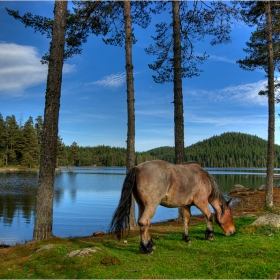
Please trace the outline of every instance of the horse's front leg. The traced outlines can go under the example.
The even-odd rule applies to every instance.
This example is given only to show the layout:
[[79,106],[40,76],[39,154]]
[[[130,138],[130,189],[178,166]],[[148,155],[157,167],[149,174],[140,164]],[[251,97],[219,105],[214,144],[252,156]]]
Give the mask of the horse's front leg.
[[213,241],[214,240],[214,236],[213,221],[213,217],[211,212],[209,216],[205,216],[206,220],[206,227],[205,238],[210,241]]
[[209,207],[208,202],[206,203],[197,203],[196,205],[201,211],[204,215],[206,220],[206,227],[205,238],[210,241],[213,241],[214,239],[213,219],[213,217]]
[[184,224],[183,225],[183,229],[182,240],[186,241],[187,242],[191,241],[190,240],[188,233],[188,229],[189,221],[191,216],[190,207],[189,205],[182,207],[183,213],[183,220]]
[[152,211],[154,213],[149,213],[150,211],[146,211],[146,208],[142,216],[138,221],[138,223],[140,227],[140,252],[143,253],[147,254],[151,254],[155,248],[155,245],[150,235],[149,230],[150,223],[151,219],[152,218],[155,211]]

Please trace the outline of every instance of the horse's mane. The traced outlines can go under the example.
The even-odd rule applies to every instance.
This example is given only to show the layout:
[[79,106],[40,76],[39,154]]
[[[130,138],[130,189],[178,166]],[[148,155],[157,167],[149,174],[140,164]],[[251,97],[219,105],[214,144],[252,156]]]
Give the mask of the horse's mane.
[[215,178],[210,174],[206,171],[208,177],[211,183],[212,189],[211,193],[209,197],[209,203],[217,199],[220,201],[221,205],[221,209],[222,211],[221,216],[223,216],[225,211],[226,205],[226,201]]

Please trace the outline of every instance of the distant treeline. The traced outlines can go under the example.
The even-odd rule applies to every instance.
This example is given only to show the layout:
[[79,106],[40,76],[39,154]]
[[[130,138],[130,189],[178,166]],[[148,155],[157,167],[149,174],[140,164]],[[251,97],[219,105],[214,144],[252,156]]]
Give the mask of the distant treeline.
[[[65,146],[64,150],[59,159],[59,165],[65,166],[69,165],[82,166],[89,166],[93,165],[102,166],[126,166],[126,149],[124,148],[106,146],[88,147],[79,147],[75,141],[71,146]],[[147,152],[136,152],[136,164],[154,159],[156,158],[152,156]]]
[[[7,116],[4,121],[2,114],[0,112],[0,167],[14,165],[19,165],[26,168],[35,168],[39,166],[40,158],[40,149],[42,138],[43,124],[43,120],[41,116],[38,116],[35,120],[31,117],[24,123],[22,119],[16,120],[15,115]],[[81,147],[74,141],[71,146],[65,146],[60,136],[57,141],[57,166],[89,166],[93,165],[114,166],[126,166],[126,149],[122,148],[105,146],[89,147]],[[137,153],[136,154],[136,164],[155,158],[146,152]]]
[[[185,148],[185,161],[197,161],[204,167],[266,167],[267,141],[253,135],[231,132],[233,133],[225,133],[219,136],[215,136]],[[24,124],[21,120],[16,122],[15,115],[7,116],[5,121],[0,113],[0,166],[17,165],[30,168],[39,166],[41,138],[42,138],[43,121],[40,115],[34,122],[31,116]],[[81,147],[74,141],[71,146],[65,146],[60,138],[58,138],[57,145],[57,166],[90,166],[94,165],[101,166],[126,166],[126,148],[104,146],[90,147]],[[161,159],[173,163],[175,162],[174,147],[166,147],[157,148],[144,152],[136,152],[136,164],[155,159]],[[280,146],[275,145],[275,167],[280,167]]]

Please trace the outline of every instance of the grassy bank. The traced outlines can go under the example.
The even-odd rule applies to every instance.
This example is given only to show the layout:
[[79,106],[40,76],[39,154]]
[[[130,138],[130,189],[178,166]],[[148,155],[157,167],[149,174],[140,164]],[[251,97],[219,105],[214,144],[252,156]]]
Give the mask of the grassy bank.
[[[218,278],[230,279],[237,278],[257,279],[274,278],[279,277],[280,267],[279,257],[280,251],[280,234],[279,230],[269,227],[256,228],[251,225],[255,218],[241,217],[235,220],[237,231],[236,235],[231,237],[224,236],[221,230],[215,224],[215,239],[212,243],[204,239],[205,223],[200,223],[190,228],[191,243],[186,243],[181,240],[181,224],[174,222],[151,226],[151,232],[157,248],[152,255],[143,255],[138,252],[139,243],[138,230],[132,231],[127,239],[127,243],[119,242],[111,236],[94,237],[70,239],[60,239],[56,238],[42,242],[31,242],[26,244],[0,250],[0,278],[97,278],[101,279],[108,278]],[[72,257],[66,256],[71,252],[85,248],[90,248],[96,251],[84,256],[76,255]],[[53,244],[52,248],[39,251],[37,250],[48,244]]]
[[0,167],[0,172],[10,172],[25,171],[35,171],[39,170],[39,167],[29,168],[22,166],[16,165],[18,166],[4,166]]

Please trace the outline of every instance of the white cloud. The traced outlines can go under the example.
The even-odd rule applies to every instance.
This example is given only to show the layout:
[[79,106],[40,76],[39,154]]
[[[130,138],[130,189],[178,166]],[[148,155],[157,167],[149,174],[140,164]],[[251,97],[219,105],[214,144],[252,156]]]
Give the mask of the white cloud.
[[206,117],[187,114],[185,121],[187,123],[195,123],[200,124],[198,123],[205,124],[211,124],[215,126],[224,126],[241,125],[255,125],[256,123],[261,124],[266,124],[267,122],[267,115],[249,115],[228,116],[218,116],[220,115],[212,116],[206,116]]
[[261,90],[265,90],[265,85],[268,83],[264,80],[262,80],[255,83],[251,83],[235,86],[227,87],[221,90],[221,93],[229,97],[227,98],[233,99],[238,102],[241,102],[248,106],[249,105],[259,105],[263,106],[267,105],[267,97],[265,96],[261,96],[258,94]]
[[199,89],[191,90],[187,90],[185,94],[191,94],[193,98],[199,99],[200,102],[204,100],[208,103],[210,99],[212,104],[216,102],[222,103],[227,102],[228,104],[233,102],[236,104],[243,105],[247,107],[249,106],[253,106],[257,105],[262,106],[267,106],[267,96],[262,96],[258,94],[261,90],[265,90],[265,85],[268,83],[264,80],[259,81],[254,83],[243,84],[235,86],[231,86],[219,89],[211,90]]
[[42,65],[40,61],[40,56],[36,48],[31,46],[24,46],[11,43],[0,43],[0,63],[1,67],[0,72],[0,92],[8,93],[12,93],[15,95],[21,94],[23,90],[27,88],[38,84],[42,82],[46,81],[47,73],[47,65]]
[[[107,87],[112,88],[118,88],[122,86],[125,83],[126,79],[126,72],[123,72],[119,73],[113,74],[106,76],[103,77],[103,78],[93,82],[88,83],[85,85],[94,85]],[[138,74],[140,72],[133,72],[134,76]]]
[[236,61],[232,59],[227,58],[227,57],[222,56],[210,55],[209,59],[217,61],[228,62],[226,63],[236,64]]
[[[41,56],[36,48],[32,46],[27,46],[19,45],[12,43],[0,42],[0,63],[1,67],[0,72],[0,92],[16,96],[17,95],[21,95],[27,88],[46,82],[47,76],[48,66],[45,64],[40,64]],[[74,71],[75,67],[74,65],[64,64],[64,73],[68,73]]]
[[108,87],[113,88],[117,88],[121,86],[125,83],[126,75],[126,73],[124,72],[121,73],[113,74],[106,76],[99,80],[92,82],[91,82],[86,85],[95,85]]
[[64,63],[63,68],[63,74],[66,74],[71,73],[75,71],[76,71],[76,65]]

